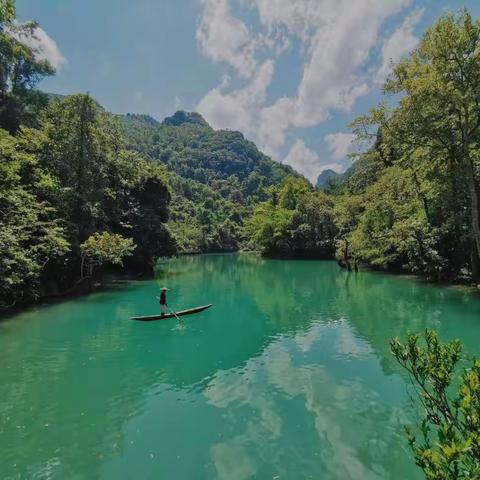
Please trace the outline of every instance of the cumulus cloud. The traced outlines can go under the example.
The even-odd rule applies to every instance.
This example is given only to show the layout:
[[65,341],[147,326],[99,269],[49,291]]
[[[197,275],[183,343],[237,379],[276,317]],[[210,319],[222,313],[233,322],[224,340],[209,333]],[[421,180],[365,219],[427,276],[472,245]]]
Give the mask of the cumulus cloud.
[[196,34],[197,40],[204,55],[216,62],[226,62],[236,69],[239,74],[244,77],[248,77],[252,75],[257,65],[255,58],[256,43],[251,37],[250,33],[247,27],[243,22],[232,15],[229,6],[228,0],[203,0],[203,9],[200,23]]
[[219,86],[209,91],[205,97],[198,104],[197,109],[209,122],[215,128],[227,128],[239,130],[250,136],[255,136],[256,126],[253,117],[259,105],[262,105],[265,101],[266,90],[272,79],[274,67],[274,62],[271,60],[266,60],[258,69],[250,83],[243,88],[226,93],[229,83],[229,78],[225,76]]
[[262,147],[273,152],[278,148],[282,146],[285,142],[287,131],[291,124],[291,119],[295,114],[296,105],[292,99],[287,97],[282,97],[273,104],[260,109],[257,117],[259,121],[257,132],[257,139]]
[[301,173],[313,183],[315,183],[319,174],[326,167],[321,165],[320,159],[319,155],[308,148],[302,140],[298,138],[283,161],[283,163],[288,164]]
[[[322,0],[242,0],[241,4],[257,11],[260,22],[259,31],[251,32],[241,20],[233,16],[227,0],[203,0],[203,8],[197,38],[204,54],[213,60],[229,63],[246,84],[240,88],[230,89],[230,82],[223,81],[219,86],[209,91],[197,106],[199,110],[213,126],[240,129],[267,153],[278,158],[288,138],[292,136],[297,128],[313,127],[327,121],[334,111],[349,111],[359,98],[369,93],[376,79],[366,69],[372,51],[379,41],[381,28],[386,20],[411,5],[412,0]],[[266,102],[266,91],[272,80],[275,58],[291,46],[294,39],[300,46],[299,54],[304,61],[303,72],[295,93]],[[309,150],[301,140],[297,140],[286,158],[311,179],[317,174],[318,156]],[[338,136],[329,138],[333,160],[339,160],[349,148],[349,137]],[[396,39],[385,42],[382,54],[396,57],[399,50]],[[402,25],[408,44],[413,43],[408,35],[416,24],[417,12]]]
[[348,154],[352,153],[354,151],[354,147],[355,135],[350,133],[337,132],[339,133],[330,134],[324,137],[326,143],[329,151],[332,155],[334,159],[338,160],[342,160],[346,158]]
[[317,28],[322,16],[326,14],[328,6],[326,3],[334,3],[316,0],[249,0],[250,6],[257,8],[261,23],[271,30],[277,28],[284,28],[288,34],[296,35],[305,42],[308,42],[312,34]]
[[415,36],[414,31],[415,27],[421,19],[424,13],[423,9],[415,11],[408,16],[403,23],[384,43],[382,47],[382,63],[376,75],[376,82],[380,84],[384,83],[392,71],[392,64],[396,63],[403,57],[412,51],[418,45],[419,38]]
[[40,27],[36,27],[34,30],[20,28],[12,32],[11,31],[12,36],[30,48],[34,53],[36,60],[46,60],[56,69],[58,69],[66,63],[66,59],[61,52],[55,41]]
[[359,73],[359,68],[367,62],[371,50],[376,44],[381,26],[388,17],[396,13],[409,4],[411,0],[358,0],[354,2],[347,0],[323,0],[319,2],[329,13],[322,17],[319,27],[313,38],[310,58],[305,67],[303,76],[298,89],[298,110],[294,126],[304,127],[313,126],[328,119],[332,110],[349,110],[358,98],[368,93],[369,89],[367,79]]

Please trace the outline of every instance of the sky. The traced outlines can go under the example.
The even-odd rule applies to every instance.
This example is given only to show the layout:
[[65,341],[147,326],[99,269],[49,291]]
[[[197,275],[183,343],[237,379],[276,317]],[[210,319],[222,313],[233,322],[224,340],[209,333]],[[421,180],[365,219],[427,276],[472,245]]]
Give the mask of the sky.
[[180,109],[200,112],[214,128],[238,130],[274,160],[291,165],[312,181],[326,168],[342,172],[352,163],[348,155],[357,149],[349,125],[354,118],[366,112],[382,99],[382,84],[391,71],[391,65],[414,49],[425,30],[444,12],[468,8],[475,17],[480,16],[480,1],[474,0],[105,0],[17,0],[18,21],[37,20],[39,24],[33,44],[39,57],[47,58],[57,69],[56,75],[41,82],[40,87],[45,91],[62,94],[88,92],[106,108],[114,113],[146,113],[160,120]]

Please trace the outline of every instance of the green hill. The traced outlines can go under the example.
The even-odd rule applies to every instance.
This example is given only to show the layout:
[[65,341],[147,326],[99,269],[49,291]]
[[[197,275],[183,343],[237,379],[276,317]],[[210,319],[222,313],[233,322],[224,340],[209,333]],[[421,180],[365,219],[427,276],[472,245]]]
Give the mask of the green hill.
[[239,249],[243,220],[250,216],[255,205],[267,198],[266,189],[270,186],[279,184],[287,175],[298,175],[289,167],[275,162],[260,152],[253,142],[247,141],[240,132],[212,129],[199,113],[177,112],[160,123],[147,116],[129,114],[121,117],[125,134],[130,148],[139,152],[156,162],[165,165],[169,174],[172,195],[170,228],[177,238],[181,251],[224,251]]

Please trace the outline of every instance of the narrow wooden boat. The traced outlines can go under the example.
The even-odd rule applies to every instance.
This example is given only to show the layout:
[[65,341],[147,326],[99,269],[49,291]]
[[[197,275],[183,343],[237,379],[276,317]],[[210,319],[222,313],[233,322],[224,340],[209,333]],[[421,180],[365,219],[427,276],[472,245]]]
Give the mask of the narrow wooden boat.
[[131,317],[131,320],[142,321],[150,321],[161,320],[170,318],[183,316],[197,313],[201,312],[213,306],[213,304],[209,304],[202,306],[198,307],[180,311],[169,313],[163,315],[159,314],[147,316],[141,316]]

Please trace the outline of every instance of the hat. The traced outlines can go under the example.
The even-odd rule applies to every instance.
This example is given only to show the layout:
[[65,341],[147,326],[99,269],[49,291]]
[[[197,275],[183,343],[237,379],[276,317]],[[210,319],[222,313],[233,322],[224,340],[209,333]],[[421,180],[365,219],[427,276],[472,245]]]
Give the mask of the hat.
[[162,286],[161,291],[167,291],[170,290],[166,287],[163,287]]

